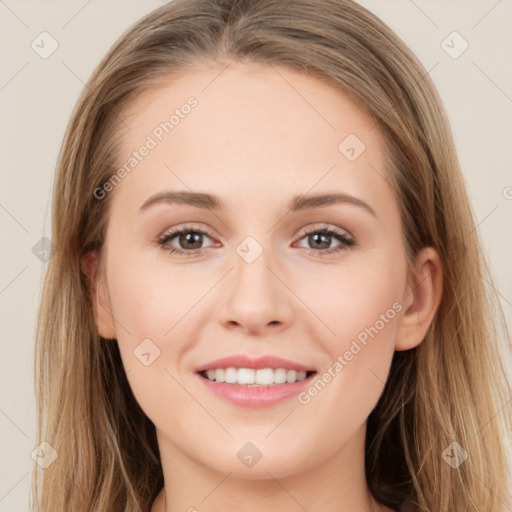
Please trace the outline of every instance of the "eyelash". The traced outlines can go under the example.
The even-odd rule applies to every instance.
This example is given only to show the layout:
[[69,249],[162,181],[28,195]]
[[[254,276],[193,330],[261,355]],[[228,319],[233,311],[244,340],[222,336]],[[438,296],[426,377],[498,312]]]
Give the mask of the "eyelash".
[[[318,233],[336,238],[343,244],[335,248],[319,250],[311,249],[307,252],[311,255],[323,257],[343,252],[356,245],[355,240],[347,238],[345,234],[335,228],[324,226],[305,232],[299,239],[299,241],[309,235]],[[211,238],[214,236],[207,230],[203,229],[197,229],[192,226],[185,226],[181,228],[165,234],[157,239],[157,243],[164,251],[186,257],[196,257],[201,255],[201,249],[197,249],[185,251],[180,249],[166,247],[167,243],[178,235],[192,232],[198,234],[206,235]]]

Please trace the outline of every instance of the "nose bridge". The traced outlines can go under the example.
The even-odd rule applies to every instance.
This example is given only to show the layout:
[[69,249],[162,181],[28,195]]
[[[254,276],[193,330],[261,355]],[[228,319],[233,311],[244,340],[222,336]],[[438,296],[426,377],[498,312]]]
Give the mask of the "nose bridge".
[[270,245],[271,237],[267,237],[263,241],[260,236],[258,241],[253,235],[248,235],[241,241],[235,249],[236,256],[233,259],[235,268],[234,273],[233,291],[239,296],[243,296],[245,301],[255,301],[264,300],[268,303],[272,302],[272,298],[279,294],[276,288],[275,277],[269,269],[273,264],[274,258],[272,253],[273,249]]
[[221,308],[221,321],[229,323],[236,323],[252,331],[259,330],[270,324],[281,323],[287,323],[290,319],[291,310],[286,287],[276,276],[275,259],[272,247],[269,247],[271,237],[267,237],[261,242],[254,236],[248,235],[236,246],[232,261],[234,267],[231,277],[227,280],[223,294],[224,298]]

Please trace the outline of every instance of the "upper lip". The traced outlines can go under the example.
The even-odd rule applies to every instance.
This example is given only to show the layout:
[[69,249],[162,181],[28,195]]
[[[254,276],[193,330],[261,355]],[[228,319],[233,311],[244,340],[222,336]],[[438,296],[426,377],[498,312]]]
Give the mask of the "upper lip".
[[200,372],[212,369],[229,368],[229,367],[254,369],[273,368],[271,369],[283,368],[289,370],[304,371],[306,372],[316,370],[296,362],[279,357],[269,355],[258,357],[253,357],[243,354],[237,354],[214,360],[198,367],[195,371]]

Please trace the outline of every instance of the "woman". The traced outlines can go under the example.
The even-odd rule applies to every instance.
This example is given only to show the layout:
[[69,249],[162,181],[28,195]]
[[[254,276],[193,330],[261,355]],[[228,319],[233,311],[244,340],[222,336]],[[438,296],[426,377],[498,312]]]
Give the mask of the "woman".
[[362,510],[498,511],[510,506],[505,443],[511,420],[499,412],[511,395],[499,358],[493,316],[498,301],[484,286],[487,273],[448,124],[438,94],[418,60],[386,25],[352,1],[274,1],[174,0],[145,17],[119,39],[88,82],[69,123],[55,178],[52,233],[57,252],[49,262],[40,312],[37,345],[39,440],[55,454],[43,472],[35,465],[34,496],[37,510],[173,512],[177,510]]

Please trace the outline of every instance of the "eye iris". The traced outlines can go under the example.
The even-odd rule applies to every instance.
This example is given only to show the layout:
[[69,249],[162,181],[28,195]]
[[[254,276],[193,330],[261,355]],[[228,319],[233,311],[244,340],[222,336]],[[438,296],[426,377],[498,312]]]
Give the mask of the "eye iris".
[[[329,248],[330,244],[330,240],[331,236],[326,234],[318,233],[309,236],[309,239],[310,243],[313,239],[313,244],[311,245],[315,246],[316,243],[323,244],[321,243],[326,243],[327,247],[315,247],[320,249],[325,248]],[[325,239],[328,239],[327,243]]]
[[193,247],[188,247],[188,248],[195,249],[200,248],[202,244],[202,234],[195,232],[187,232],[180,235],[179,240],[180,244],[182,247],[186,244],[192,243]]

